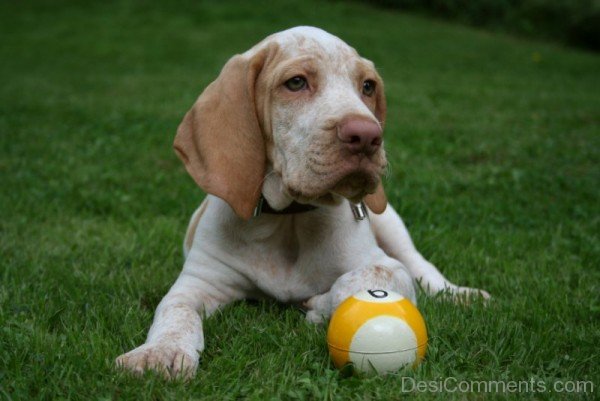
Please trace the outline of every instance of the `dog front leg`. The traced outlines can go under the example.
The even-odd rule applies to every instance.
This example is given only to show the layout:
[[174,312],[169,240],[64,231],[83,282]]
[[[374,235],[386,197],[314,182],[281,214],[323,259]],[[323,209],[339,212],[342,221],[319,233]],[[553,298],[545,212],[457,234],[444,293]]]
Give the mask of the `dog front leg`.
[[303,304],[307,311],[306,319],[313,323],[320,323],[328,319],[341,303],[349,297],[363,290],[374,289],[382,289],[396,292],[407,298],[416,305],[416,294],[412,278],[403,265],[397,260],[384,256],[376,263],[347,272],[338,278],[327,293],[314,296]]
[[202,316],[207,317],[219,307],[234,299],[221,292],[214,286],[207,283],[201,279],[184,271],[157,307],[153,323],[150,329],[145,343],[129,352],[119,356],[116,360],[117,365],[138,374],[150,369],[161,373],[168,378],[182,377],[188,379],[195,374],[199,361],[199,354],[204,348],[204,341],[202,323]]
[[370,222],[379,246],[390,256],[397,259],[405,265],[415,281],[419,283],[428,294],[432,295],[441,292],[447,292],[458,301],[471,297],[482,297],[486,299],[490,298],[490,294],[481,289],[459,286],[452,283],[431,263],[422,256],[415,247],[404,223],[396,211],[389,204],[384,213],[380,215],[371,214]]

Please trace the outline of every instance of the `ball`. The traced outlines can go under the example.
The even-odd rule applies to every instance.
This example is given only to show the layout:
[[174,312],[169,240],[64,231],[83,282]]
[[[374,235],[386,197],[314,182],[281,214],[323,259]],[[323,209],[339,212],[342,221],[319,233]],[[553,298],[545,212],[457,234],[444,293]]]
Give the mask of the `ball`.
[[415,366],[424,358],[428,339],[424,319],[416,307],[410,301],[399,294],[391,291],[377,289],[362,291],[350,297],[341,303],[331,318],[327,334],[327,341],[330,355],[336,367],[341,368],[351,363],[358,372],[384,374],[396,371],[408,365]]

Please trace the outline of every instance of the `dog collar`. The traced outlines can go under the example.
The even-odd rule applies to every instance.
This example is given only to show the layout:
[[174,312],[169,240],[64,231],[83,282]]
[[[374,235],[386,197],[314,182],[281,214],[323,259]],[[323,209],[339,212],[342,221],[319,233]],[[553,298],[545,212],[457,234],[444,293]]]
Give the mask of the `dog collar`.
[[281,215],[302,213],[310,211],[317,209],[317,207],[312,205],[297,203],[299,202],[294,201],[288,206],[281,210],[276,210],[272,208],[262,194],[261,195],[257,205],[252,216],[257,217],[263,213]]
[[[264,213],[267,214],[283,215],[303,213],[317,209],[317,207],[312,205],[297,203],[299,202],[294,201],[288,206],[281,210],[276,210],[272,208],[262,194],[261,195],[254,210],[253,217],[257,217]],[[363,220],[368,217],[368,211],[363,201],[357,204],[350,203],[351,208],[354,218],[358,221]]]

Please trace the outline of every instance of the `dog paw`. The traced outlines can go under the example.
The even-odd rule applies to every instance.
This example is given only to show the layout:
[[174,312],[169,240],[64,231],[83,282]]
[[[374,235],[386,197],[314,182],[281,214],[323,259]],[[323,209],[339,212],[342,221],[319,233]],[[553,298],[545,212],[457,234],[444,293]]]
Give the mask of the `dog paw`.
[[145,344],[137,348],[116,358],[115,364],[119,367],[128,370],[138,375],[142,375],[146,370],[153,370],[161,374],[168,379],[174,379],[180,377],[186,380],[193,377],[198,367],[199,357],[197,352],[192,353],[184,351],[182,348],[172,345],[158,344]]
[[485,304],[491,299],[491,295],[487,291],[475,288],[456,286],[446,288],[444,295],[446,296],[456,303],[461,304],[468,304],[474,301],[483,300]]
[[316,311],[315,310],[311,310],[306,313],[306,320],[311,323],[316,324],[323,324],[326,320],[324,316]]
[[330,293],[326,293],[324,294],[316,295],[312,297],[303,303],[303,309],[306,313],[306,320],[311,323],[317,324],[321,324],[328,320],[331,313],[331,302]]

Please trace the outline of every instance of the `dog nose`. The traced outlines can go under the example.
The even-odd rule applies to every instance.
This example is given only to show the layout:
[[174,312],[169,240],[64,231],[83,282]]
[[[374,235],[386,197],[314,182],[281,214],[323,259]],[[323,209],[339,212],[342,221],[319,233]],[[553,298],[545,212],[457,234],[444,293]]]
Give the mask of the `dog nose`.
[[344,143],[348,150],[353,154],[363,153],[367,155],[372,155],[379,149],[382,143],[382,130],[379,124],[371,120],[361,119],[348,119],[339,126],[338,133],[338,138]]

